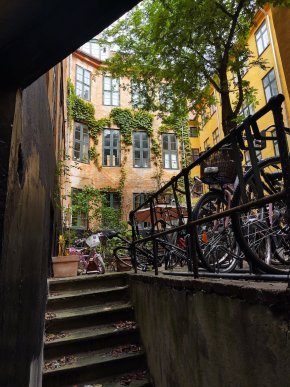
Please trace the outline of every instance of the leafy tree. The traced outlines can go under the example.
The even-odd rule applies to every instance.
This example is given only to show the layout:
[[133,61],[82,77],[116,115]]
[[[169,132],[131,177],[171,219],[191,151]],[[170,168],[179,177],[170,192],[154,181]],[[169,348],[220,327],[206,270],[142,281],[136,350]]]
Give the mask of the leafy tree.
[[[242,0],[144,0],[142,3],[108,29],[100,39],[100,43],[111,44],[118,47],[116,54],[107,61],[107,70],[115,77],[128,76],[134,82],[130,83],[142,94],[142,102],[143,108],[162,111],[170,110],[184,117],[185,111],[194,109],[198,113],[203,109],[205,104],[215,102],[210,96],[210,85],[220,94],[222,109],[222,122],[224,133],[227,134],[234,126],[244,100],[253,99],[253,90],[247,81],[243,79],[243,67],[259,66],[265,68],[266,64],[260,59],[255,59],[247,44],[248,34],[258,7],[263,5],[264,1]],[[271,4],[289,6],[290,0],[276,1]],[[236,93],[235,103],[230,102],[230,93]],[[157,95],[161,86],[166,84],[171,87],[163,87],[158,101]]]

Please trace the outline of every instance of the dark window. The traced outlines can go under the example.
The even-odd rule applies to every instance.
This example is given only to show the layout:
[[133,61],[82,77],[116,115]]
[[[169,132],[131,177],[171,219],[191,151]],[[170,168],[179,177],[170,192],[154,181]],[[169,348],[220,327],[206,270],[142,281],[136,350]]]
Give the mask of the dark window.
[[90,100],[91,77],[91,72],[77,65],[76,68],[76,95],[86,100]]
[[198,137],[199,133],[198,128],[196,127],[190,127],[189,129],[190,137]]
[[193,162],[199,158],[199,148],[194,148],[190,149],[192,150],[192,160]]
[[134,167],[141,168],[146,168],[150,167],[149,143],[149,138],[146,132],[134,132],[133,135],[133,163]]
[[257,31],[255,35],[256,36],[256,40],[258,55],[262,55],[261,54],[266,48],[269,44],[269,38],[266,23],[266,21],[265,20]]
[[213,143],[214,145],[217,144],[218,140],[219,142],[219,133],[218,128],[216,129],[212,132]]
[[178,169],[178,156],[177,143],[177,139],[175,134],[163,134],[162,138],[163,150],[163,165],[165,169]]
[[[141,205],[149,198],[150,194],[148,193],[133,193],[133,210],[137,208]],[[142,229],[150,227],[150,223],[146,222],[141,222],[139,223],[138,224],[139,228]]]
[[141,205],[149,198],[150,194],[151,193],[133,193],[133,209],[135,209],[139,207]]
[[205,151],[209,149],[210,145],[209,147],[209,138],[207,138],[204,142],[204,149]]
[[240,114],[244,117],[242,118],[246,118],[250,115],[253,115],[254,113],[254,109],[253,104],[248,104],[244,103],[240,111]]
[[76,209],[77,203],[76,195],[82,191],[80,189],[72,188],[71,193],[72,216],[71,223],[72,227],[78,229],[87,229],[87,213],[83,211]]
[[103,140],[103,165],[106,166],[120,166],[120,132],[119,130],[111,129],[104,129]]
[[270,70],[268,73],[263,79],[263,85],[266,99],[267,103],[271,97],[277,95],[278,93],[278,89],[277,85],[276,80],[274,69]]
[[76,160],[80,162],[87,163],[89,162],[89,132],[87,126],[75,122],[74,127],[74,139],[73,158]]
[[113,208],[117,210],[120,209],[121,202],[120,198],[120,194],[117,192],[107,192],[103,195],[105,195],[106,203],[104,204],[108,207]]
[[119,106],[120,98],[120,96],[119,79],[115,79],[109,76],[104,76],[103,79],[103,104],[109,106]]

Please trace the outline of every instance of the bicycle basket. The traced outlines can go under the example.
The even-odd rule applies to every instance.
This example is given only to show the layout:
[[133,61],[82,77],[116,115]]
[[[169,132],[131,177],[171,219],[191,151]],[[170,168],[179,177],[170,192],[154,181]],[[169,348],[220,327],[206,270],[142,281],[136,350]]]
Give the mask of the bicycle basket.
[[236,176],[236,170],[235,161],[233,160],[232,151],[228,149],[220,149],[214,153],[205,160],[201,162],[200,167],[200,174],[202,182],[206,184],[229,184],[234,183]]

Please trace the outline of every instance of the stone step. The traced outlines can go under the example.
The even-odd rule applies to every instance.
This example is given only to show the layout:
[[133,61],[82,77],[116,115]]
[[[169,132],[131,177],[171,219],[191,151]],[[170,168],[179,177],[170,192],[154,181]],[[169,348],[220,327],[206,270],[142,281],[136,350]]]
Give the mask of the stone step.
[[73,291],[83,289],[99,289],[109,287],[122,286],[127,285],[128,277],[126,273],[110,273],[106,274],[88,274],[75,277],[63,278],[53,278],[48,280],[49,294],[55,292],[60,292],[72,290]]
[[116,300],[129,300],[128,286],[126,285],[124,286],[118,286],[99,289],[86,289],[68,290],[61,292],[55,292],[57,291],[50,292],[50,297],[49,295],[46,311],[55,311],[60,310],[64,308],[77,308],[91,305],[91,306]]
[[62,330],[75,329],[82,327],[86,327],[103,324],[109,324],[116,321],[125,320],[131,320],[134,318],[134,314],[132,306],[130,302],[125,302],[121,301],[119,302],[106,303],[101,305],[88,306],[77,308],[71,308],[59,310],[52,312],[46,312],[46,333],[55,333]]
[[134,321],[120,321],[115,323],[85,328],[81,328],[73,330],[65,330],[52,334],[46,334],[44,345],[44,358],[48,360],[52,359],[56,356],[61,357],[61,356],[70,355],[77,353],[82,353],[115,345],[134,344],[140,345],[138,330]]
[[111,377],[122,373],[126,373],[137,369],[144,368],[145,364],[145,356],[143,351],[139,346],[129,345],[125,346],[113,347],[96,351],[88,352],[84,354],[78,354],[71,356],[45,361],[44,365],[43,382],[43,387],[49,387],[70,386],[85,382],[87,385],[87,380],[95,380],[101,378]]
[[95,386],[104,387],[122,387],[126,386],[133,387],[153,387],[149,380],[149,376],[145,370],[136,370],[129,373],[122,374],[107,378],[103,378],[75,385],[74,387],[97,387]]

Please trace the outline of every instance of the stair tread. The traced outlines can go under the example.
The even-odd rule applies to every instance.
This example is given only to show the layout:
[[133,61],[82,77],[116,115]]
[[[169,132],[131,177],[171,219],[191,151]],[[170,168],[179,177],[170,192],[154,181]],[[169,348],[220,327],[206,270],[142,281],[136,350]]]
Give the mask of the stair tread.
[[90,295],[98,294],[102,294],[120,291],[120,290],[124,290],[128,289],[128,285],[124,285],[126,286],[118,286],[106,288],[99,289],[93,288],[89,289],[85,288],[86,289],[81,289],[65,291],[50,291],[49,298],[48,296],[48,301],[52,300],[65,299],[74,298],[74,297]]
[[130,344],[128,345],[124,345],[117,347],[112,347],[100,350],[77,354],[72,356],[63,356],[60,358],[54,358],[44,362],[44,367],[43,374],[48,375],[61,372],[80,368],[84,368],[88,366],[99,365],[112,362],[113,363],[118,360],[137,358],[144,355],[143,349],[139,346]]
[[53,285],[58,284],[64,284],[74,282],[84,282],[92,280],[96,280],[96,286],[98,283],[98,281],[102,281],[102,280],[114,277],[117,279],[118,277],[122,278],[122,277],[126,278],[126,273],[107,273],[103,274],[87,274],[73,277],[63,278],[50,278],[48,279],[48,283]]
[[110,324],[106,324],[90,327],[81,328],[68,330],[63,330],[57,333],[46,334],[44,344],[45,348],[60,344],[62,343],[75,342],[83,340],[87,340],[125,333],[132,333],[136,331],[136,323],[133,321],[126,321],[126,324],[124,321]]
[[107,312],[114,311],[119,311],[123,310],[132,309],[132,304],[129,302],[109,302],[111,303],[98,304],[91,306],[78,307],[74,308],[69,308],[60,310],[52,311],[46,313],[46,321],[54,321],[62,319],[67,319],[75,317],[86,316]]
[[112,377],[103,378],[80,384],[78,384],[74,387],[98,387],[96,386],[105,387],[123,387],[128,384],[131,387],[140,387],[151,386],[149,379],[147,375],[147,371],[143,370],[137,370],[132,372],[116,375]]

